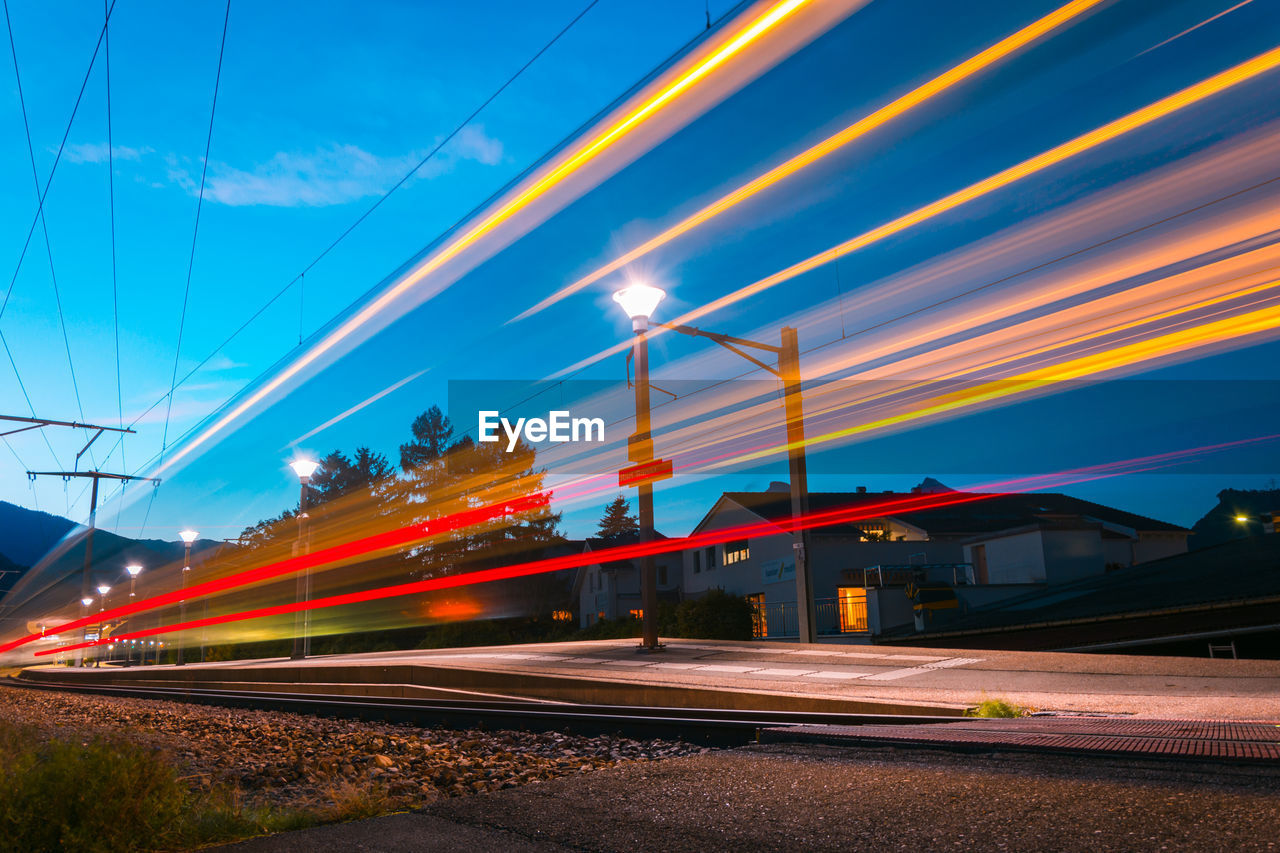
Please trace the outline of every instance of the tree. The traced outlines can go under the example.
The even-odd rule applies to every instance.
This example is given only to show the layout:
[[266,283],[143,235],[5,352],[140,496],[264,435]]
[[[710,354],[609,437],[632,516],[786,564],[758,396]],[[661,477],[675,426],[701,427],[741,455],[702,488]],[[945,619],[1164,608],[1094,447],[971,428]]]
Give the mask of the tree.
[[371,497],[379,497],[387,485],[394,472],[386,457],[365,447],[357,447],[353,459],[336,450],[321,459],[319,468],[310,481],[309,501],[315,506],[346,495],[364,491]]
[[597,537],[610,545],[621,543],[638,537],[639,529],[637,517],[629,512],[630,508],[629,502],[624,495],[620,494],[604,508],[604,513],[598,525]]

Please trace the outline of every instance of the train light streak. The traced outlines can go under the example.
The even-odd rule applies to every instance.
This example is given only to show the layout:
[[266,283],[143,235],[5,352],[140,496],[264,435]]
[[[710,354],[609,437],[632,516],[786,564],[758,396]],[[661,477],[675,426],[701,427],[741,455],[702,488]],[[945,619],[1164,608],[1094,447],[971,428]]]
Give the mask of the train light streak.
[[[929,405],[845,428],[806,438],[805,446],[812,446],[892,427],[1051,387],[1053,383],[1092,377],[1114,371],[1128,369],[1156,359],[1177,356],[1192,350],[1260,334],[1273,333],[1280,328],[1280,304],[1270,306],[1067,360],[1060,363],[936,396]],[[735,457],[734,463],[766,458],[787,451],[788,445],[784,443]]]
[[177,448],[156,470],[156,476],[171,468],[285,385],[371,323],[425,279],[544,196],[667,109],[733,60],[809,5],[820,6],[808,0],[780,0],[749,21],[728,38],[620,116],[566,154],[524,187],[429,255],[380,294],[214,422]]
[[[1239,64],[968,186],[827,249],[694,309],[671,321],[671,325],[687,324],[744,300],[961,206],[1084,153],[1275,69],[1280,63],[1280,46]],[[619,344],[561,370],[558,375],[563,375],[625,350],[625,345]],[[666,330],[658,328],[654,335],[664,334]]]
[[507,322],[517,322],[540,312],[733,208],[785,179],[835,153],[849,144],[982,71],[1098,5],[1103,0],[1073,0],[868,115],[704,207],[659,234],[544,299]]
[[[1186,458],[1230,448],[1276,440],[1280,435],[1270,435],[1157,454],[982,485],[974,488],[994,491],[971,491],[898,497],[812,513],[800,520],[784,519],[749,523],[674,539],[621,546],[454,575],[325,597],[302,603],[289,603],[130,632],[111,638],[114,642],[295,613],[300,610],[323,609],[572,569],[604,561],[631,560],[649,554],[655,555],[709,546],[741,538],[773,535],[863,521],[896,513],[926,511],[990,500],[1020,490],[1050,488],[1128,473],[1155,470]],[[56,654],[106,643],[107,639],[35,652],[37,656]]]

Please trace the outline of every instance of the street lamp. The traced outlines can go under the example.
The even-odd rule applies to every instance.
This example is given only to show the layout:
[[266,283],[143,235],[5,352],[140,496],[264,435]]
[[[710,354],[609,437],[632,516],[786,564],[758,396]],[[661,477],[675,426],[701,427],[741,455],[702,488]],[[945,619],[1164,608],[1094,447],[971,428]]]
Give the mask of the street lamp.
[[[639,466],[654,462],[651,423],[647,337],[650,317],[666,294],[662,289],[638,282],[618,291],[612,296],[631,320],[634,334],[633,353],[636,374],[635,385],[636,431],[628,440],[628,459]],[[657,599],[656,567],[653,555],[646,549],[640,558],[642,625],[641,651],[656,651],[662,648],[658,639],[656,621]],[[640,544],[646,545],[654,541],[653,483],[651,479],[638,482],[638,519]]]
[[[136,564],[131,564],[126,566],[126,571],[130,578],[130,591],[129,596],[131,600],[136,597],[136,579],[143,569],[142,565]],[[133,650],[130,646],[126,646],[126,665],[130,667],[133,663]]]
[[[307,657],[310,649],[309,634],[310,614],[301,607],[310,600],[311,588],[311,577],[309,566],[297,575],[295,601],[300,605],[295,614],[295,632],[292,659],[299,660]],[[307,496],[309,480],[320,466],[318,462],[305,458],[298,458],[289,464],[298,477],[300,484],[300,495],[298,515],[298,531],[297,552],[299,556],[307,552]]]
[[[764,369],[782,381],[784,386],[784,409],[789,466],[791,507],[793,520],[792,547],[794,553],[799,635],[800,642],[817,643],[816,624],[808,557],[809,539],[807,530],[801,528],[801,522],[809,513],[809,499],[803,418],[803,406],[797,329],[782,327],[778,346],[708,331],[684,325],[665,326],[684,335],[707,338]],[[749,354],[743,347],[775,354],[778,366],[773,367]]]
[[[190,558],[192,545],[199,535],[195,530],[185,529],[178,533],[184,544],[184,563],[181,574],[181,589],[185,591],[187,580],[187,575],[190,570]],[[184,651],[185,647],[180,628],[176,665],[184,665]],[[186,624],[186,603],[184,595],[180,602],[180,615],[179,624]]]
[[[81,607],[81,618],[86,619],[93,601],[92,597],[86,595],[80,599]],[[76,651],[76,665],[82,667],[87,665],[84,647]],[[87,642],[89,630],[87,623],[82,630],[82,639]]]

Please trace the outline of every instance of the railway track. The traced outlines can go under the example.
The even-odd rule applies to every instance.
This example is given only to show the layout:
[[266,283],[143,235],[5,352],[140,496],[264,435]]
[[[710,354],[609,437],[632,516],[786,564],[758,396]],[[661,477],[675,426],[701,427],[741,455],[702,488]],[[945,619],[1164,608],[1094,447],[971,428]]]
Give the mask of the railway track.
[[585,735],[618,734],[634,738],[666,738],[717,746],[731,746],[754,742],[762,729],[806,725],[862,726],[891,724],[901,725],[955,722],[955,716],[912,716],[775,711],[576,704],[514,699],[434,699],[289,693],[265,691],[57,684],[31,682],[10,677],[0,682],[14,689],[44,690],[194,703],[199,704],[456,728],[518,729],[536,731],[566,731]]

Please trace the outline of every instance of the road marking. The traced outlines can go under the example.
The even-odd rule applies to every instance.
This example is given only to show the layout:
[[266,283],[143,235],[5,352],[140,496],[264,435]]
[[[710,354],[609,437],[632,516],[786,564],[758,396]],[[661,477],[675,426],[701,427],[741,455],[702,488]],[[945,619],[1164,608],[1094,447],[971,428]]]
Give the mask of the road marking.
[[932,663],[923,664],[920,668],[931,669],[955,667],[979,662],[983,659],[969,658],[953,658],[951,659],[945,659]]
[[913,675],[925,673],[931,671],[921,667],[913,667],[893,670],[866,676],[867,680],[884,681],[901,679]]
[[620,660],[612,660],[608,662],[616,666],[634,667],[646,667],[651,665],[652,661]]
[[565,660],[565,662],[572,663],[598,664],[611,662],[610,660],[606,659],[587,657],[573,657]]
[[703,671],[733,673],[741,673],[754,672],[758,667],[747,666],[727,665],[702,665],[698,667],[698,671]]
[[753,671],[752,675],[773,676],[791,676],[798,677],[812,674],[813,671],[807,670],[799,670],[776,668],[767,668]]
[[807,677],[814,678],[834,680],[850,680],[866,677],[869,673],[862,673],[835,671],[819,671],[815,672],[807,673]]
[[654,664],[654,668],[670,669],[675,670],[683,670],[696,669],[702,666],[701,664],[693,663],[681,663],[666,662]]

